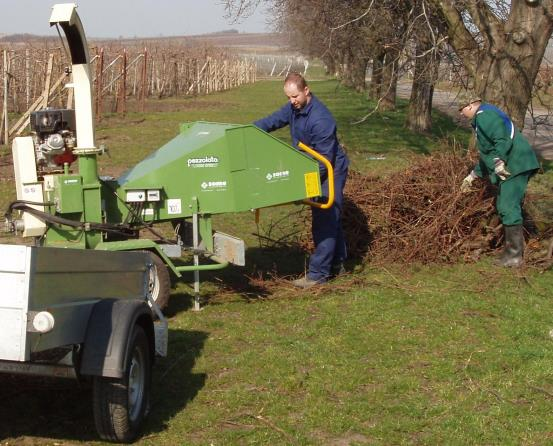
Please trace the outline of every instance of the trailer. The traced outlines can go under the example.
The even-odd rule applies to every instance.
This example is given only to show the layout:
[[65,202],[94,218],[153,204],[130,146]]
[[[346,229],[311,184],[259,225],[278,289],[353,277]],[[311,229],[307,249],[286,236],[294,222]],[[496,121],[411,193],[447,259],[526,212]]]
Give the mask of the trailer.
[[114,441],[132,441],[138,433],[141,424],[149,409],[151,376],[156,350],[156,330],[158,339],[157,352],[164,355],[166,347],[166,324],[161,321],[156,322],[161,329],[155,329],[152,311],[147,301],[150,261],[146,253],[84,250],[33,247],[18,245],[0,245],[0,281],[3,291],[0,303],[0,372],[85,380],[92,381],[94,417],[97,430],[102,438]]

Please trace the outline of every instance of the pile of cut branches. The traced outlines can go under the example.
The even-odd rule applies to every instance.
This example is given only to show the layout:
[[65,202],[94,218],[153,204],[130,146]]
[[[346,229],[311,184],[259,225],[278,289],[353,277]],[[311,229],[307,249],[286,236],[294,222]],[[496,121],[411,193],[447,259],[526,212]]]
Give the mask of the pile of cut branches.
[[[421,158],[405,170],[384,178],[372,177],[356,172],[350,172],[345,190],[345,197],[343,213],[343,225],[350,257],[373,262],[397,262],[452,263],[462,258],[469,260],[478,258],[481,254],[495,250],[503,244],[503,231],[495,209],[496,188],[486,181],[475,180],[473,192],[463,194],[459,189],[463,179],[474,165],[474,159],[469,156],[448,152]],[[301,217],[305,222],[305,229],[299,237],[296,230],[289,243],[308,251],[312,249],[310,233],[310,212],[305,210]]]
[[394,261],[447,262],[456,259],[461,255],[479,253],[495,248],[500,242],[499,238],[501,233],[495,213],[493,188],[486,182],[475,182],[475,192],[463,193],[459,190],[460,183],[474,164],[470,157],[446,153],[422,158],[405,170],[379,180],[372,180],[354,171],[349,177],[345,192],[343,223],[351,256],[361,258],[369,257],[374,260]]

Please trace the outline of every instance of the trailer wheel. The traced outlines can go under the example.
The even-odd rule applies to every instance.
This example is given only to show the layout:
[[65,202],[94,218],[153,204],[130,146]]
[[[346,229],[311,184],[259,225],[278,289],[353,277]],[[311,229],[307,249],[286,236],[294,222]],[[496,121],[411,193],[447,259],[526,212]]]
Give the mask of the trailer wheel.
[[153,267],[150,271],[149,283],[148,285],[152,298],[163,311],[168,305],[170,295],[171,285],[169,273],[167,266],[159,256],[149,251],[144,251],[150,254],[153,263]]
[[136,324],[132,331],[124,377],[120,379],[95,376],[93,383],[93,402],[95,425],[100,437],[105,440],[119,442],[131,442],[137,437],[142,423],[149,411],[152,367],[153,361],[147,337],[143,328]]

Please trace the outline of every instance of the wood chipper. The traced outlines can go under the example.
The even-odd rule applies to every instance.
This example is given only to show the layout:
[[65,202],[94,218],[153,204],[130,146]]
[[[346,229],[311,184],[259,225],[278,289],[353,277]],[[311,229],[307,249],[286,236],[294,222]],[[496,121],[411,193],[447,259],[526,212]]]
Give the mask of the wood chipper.
[[[70,17],[76,16],[75,7],[63,6],[68,17],[58,18],[55,7],[51,23],[57,23],[64,29],[72,60],[72,67],[75,109],[43,109],[30,114],[33,136],[16,138],[13,144],[13,151],[18,200],[11,204],[7,215],[8,229],[36,239],[36,245],[43,246],[118,251],[149,251],[154,265],[151,283],[153,298],[162,309],[169,299],[169,271],[179,278],[187,271],[195,272],[196,289],[199,271],[223,268],[230,263],[244,265],[244,245],[241,240],[212,230],[211,217],[215,214],[246,211],[303,200],[321,195],[318,162],[254,126],[201,122],[182,124],[179,135],[118,178],[98,178],[97,158],[104,150],[95,145],[88,49],[82,28],[77,28]],[[154,230],[154,224],[171,221],[175,229],[175,241],[167,240]],[[180,258],[186,250],[194,255],[193,265],[177,266],[172,258]],[[154,239],[139,238],[145,228]],[[196,291],[195,308],[199,308],[199,293]],[[199,257],[210,260],[200,265]],[[71,169],[73,161],[77,167],[76,172]]]
[[[169,273],[179,278],[186,272],[193,272],[196,296],[195,307],[199,308],[199,271],[223,268],[230,263],[243,265],[245,260],[244,244],[240,239],[212,230],[211,215],[253,210],[302,200],[321,207],[331,205],[309,202],[310,198],[319,196],[321,191],[318,162],[306,155],[251,125],[242,125],[199,122],[183,124],[176,137],[118,178],[98,177],[97,158],[104,150],[96,146],[89,53],[83,28],[74,4],[58,4],[53,7],[50,24],[63,29],[71,61],[72,83],[66,86],[74,89],[75,109],[44,109],[33,112],[30,117],[32,136],[14,138],[13,153],[17,200],[10,204],[6,217],[6,230],[32,239],[34,246],[0,245],[0,284],[7,292],[0,301],[0,320],[4,327],[0,334],[0,371],[8,372],[83,378],[91,378],[94,384],[94,413],[97,430],[102,438],[115,441],[130,441],[135,438],[149,407],[151,368],[155,353],[166,354],[167,324],[160,309],[167,304],[170,288]],[[170,222],[175,230],[175,240],[168,240],[155,230],[155,224]],[[173,261],[187,253],[188,264]],[[332,169],[328,161],[321,159],[327,166],[331,175]]]

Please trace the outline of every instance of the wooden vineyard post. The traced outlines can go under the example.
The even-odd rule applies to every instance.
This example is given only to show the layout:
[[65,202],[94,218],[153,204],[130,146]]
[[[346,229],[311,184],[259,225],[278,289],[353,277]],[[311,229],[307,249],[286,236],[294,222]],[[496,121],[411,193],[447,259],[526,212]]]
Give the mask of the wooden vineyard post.
[[155,80],[156,78],[156,71],[157,67],[156,60],[153,56],[152,58],[151,67],[150,79],[148,82],[148,87],[147,94],[152,95],[154,95],[156,90]]
[[[18,77],[14,75],[17,71],[14,66],[12,69],[12,58],[8,56],[8,73],[9,79],[13,86],[12,91],[13,109],[16,113],[20,113],[20,108],[18,98],[18,84],[17,86]],[[17,59],[17,55],[13,52],[14,59]]]
[[148,53],[147,48],[144,48],[143,62],[142,66],[141,83],[139,94],[140,94],[139,103],[139,108],[140,112],[144,112],[145,108],[145,101],[147,85],[148,84],[147,79],[147,73]]
[[179,88],[178,79],[178,63],[176,59],[176,57],[173,61],[173,83],[172,94],[176,97],[178,97]]
[[133,75],[132,96],[138,99],[137,91],[138,65],[139,64],[135,64],[133,70],[134,74]]
[[[2,120],[0,128],[4,130],[3,135],[3,143],[8,145],[8,124],[9,126],[7,109],[8,99],[8,75],[7,58],[8,60],[7,50],[3,50],[3,109]],[[0,131],[0,136],[2,136],[2,132]]]
[[193,78],[192,71],[193,69],[192,64],[192,60],[190,57],[187,59],[186,82],[186,88],[187,86],[186,93],[187,95],[190,94],[191,87],[193,84]]
[[95,109],[96,121],[99,121],[101,118],[102,107],[103,83],[103,76],[104,54],[104,48],[101,48],[100,51],[99,56],[96,67],[96,83],[95,88],[96,94]]
[[52,52],[49,56],[47,67],[45,82],[43,97],[43,100],[40,106],[40,108],[44,108],[48,107],[49,98],[50,94],[50,90],[51,76],[53,68],[53,63],[54,55]]
[[211,80],[212,84],[212,90],[216,92],[219,91],[218,80],[218,61],[217,59],[213,59],[212,64],[212,68],[210,71]]
[[30,105],[30,98],[31,94],[30,89],[30,54],[29,49],[25,49],[25,80],[26,102],[26,108],[28,109]]
[[201,78],[200,63],[198,59],[196,59],[196,76],[197,94],[200,95],[201,93]]
[[126,113],[126,90],[127,68],[127,51],[125,48],[123,51],[123,56],[121,66],[121,73],[119,81],[119,86],[117,94],[116,103],[116,113]]

